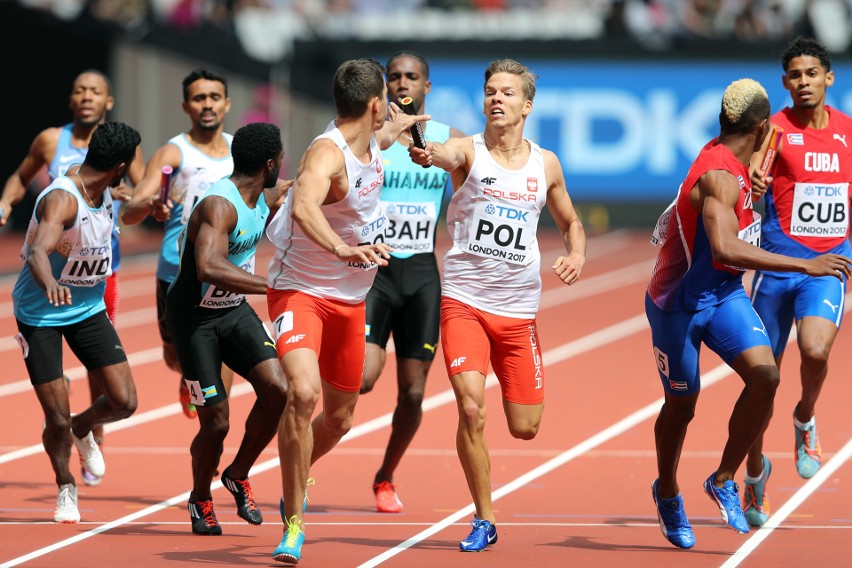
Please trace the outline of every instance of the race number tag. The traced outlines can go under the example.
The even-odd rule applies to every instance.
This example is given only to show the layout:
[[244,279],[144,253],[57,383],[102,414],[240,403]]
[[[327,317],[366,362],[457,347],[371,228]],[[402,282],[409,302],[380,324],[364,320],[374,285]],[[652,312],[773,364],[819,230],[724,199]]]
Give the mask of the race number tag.
[[796,183],[791,218],[790,234],[795,236],[825,238],[846,236],[849,224],[849,202],[848,183],[827,184],[803,183]]
[[93,287],[112,274],[111,247],[108,243],[103,245],[83,247],[71,250],[58,280],[59,284],[83,287]]
[[466,251],[478,256],[496,259],[519,265],[526,265],[532,262],[535,255],[529,250],[535,239],[535,232],[538,219],[533,211],[487,202],[477,204],[471,224]]
[[671,219],[677,202],[677,197],[676,197],[665,209],[658,219],[650,239],[651,244],[655,246],[659,246],[663,244],[667,238]]

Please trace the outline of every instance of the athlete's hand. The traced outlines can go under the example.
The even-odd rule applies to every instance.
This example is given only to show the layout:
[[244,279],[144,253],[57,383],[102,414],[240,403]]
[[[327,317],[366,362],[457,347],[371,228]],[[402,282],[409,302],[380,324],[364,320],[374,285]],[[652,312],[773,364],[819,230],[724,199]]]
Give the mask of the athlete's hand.
[[415,163],[422,166],[428,166],[432,165],[432,158],[433,142],[427,142],[426,147],[422,149],[415,146],[413,143],[409,145],[408,149],[411,160]]
[[123,182],[117,186],[108,188],[113,199],[117,201],[129,201],[132,197],[132,189]]
[[45,288],[45,292],[47,299],[50,304],[55,306],[68,305],[72,305],[71,291],[68,287],[60,285],[57,281],[53,280],[53,282],[47,284]]
[[771,176],[762,177],[758,170],[751,173],[752,191],[752,198],[755,202],[759,201],[766,192],[769,186],[773,182],[773,177]]
[[573,253],[566,256],[559,256],[556,260],[552,267],[557,276],[567,285],[571,285],[577,281],[581,275],[582,269],[585,263],[585,256]]
[[347,245],[342,245],[335,249],[335,255],[341,260],[351,262],[374,263],[380,266],[387,266],[390,253],[394,249],[383,243],[377,243],[375,244],[361,245],[354,247]]
[[172,202],[168,198],[166,203],[160,200],[159,196],[153,196],[149,198],[148,205],[150,211],[150,215],[160,222],[163,222],[169,219],[171,212]]
[[807,260],[805,273],[811,276],[833,276],[841,280],[848,279],[852,276],[852,269],[849,268],[852,263],[852,259],[842,255],[834,254],[824,254],[815,258]]

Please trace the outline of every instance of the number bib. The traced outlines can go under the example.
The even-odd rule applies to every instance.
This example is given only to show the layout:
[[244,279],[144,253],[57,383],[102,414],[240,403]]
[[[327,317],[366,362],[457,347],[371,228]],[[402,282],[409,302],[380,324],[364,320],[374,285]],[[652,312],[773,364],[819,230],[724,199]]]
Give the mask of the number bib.
[[535,212],[487,202],[477,204],[470,228],[466,251],[481,257],[496,259],[519,265],[527,265],[533,261],[535,255],[529,250],[534,242],[538,218]]
[[[754,217],[754,221],[749,225],[738,232],[738,238],[750,244],[759,248],[760,247],[761,227],[761,216],[757,211],[753,212]],[[744,271],[748,269],[727,265],[732,269]]]
[[383,202],[383,206],[389,222],[385,231],[385,242],[394,248],[395,252],[406,253],[425,253],[432,252],[437,214],[434,202],[413,203],[397,202]]
[[204,168],[200,168],[191,174],[182,203],[183,206],[181,218],[181,223],[185,225],[188,221],[194,206],[197,202],[211,186],[211,183],[205,179],[197,179],[209,175]]
[[791,217],[790,234],[795,236],[825,238],[833,238],[846,235],[849,223],[849,204],[848,183],[827,184],[803,183],[796,183]]
[[111,263],[111,247],[108,245],[98,246],[82,247],[77,250],[72,249],[58,281],[61,284],[82,287],[93,287],[112,274]]
[[[221,289],[211,284],[207,288],[203,297],[199,304],[200,307],[215,309],[222,309],[235,307],[244,301],[245,295],[241,293],[237,293]],[[255,256],[252,256],[247,262],[239,267],[249,273],[254,274],[255,262]]]

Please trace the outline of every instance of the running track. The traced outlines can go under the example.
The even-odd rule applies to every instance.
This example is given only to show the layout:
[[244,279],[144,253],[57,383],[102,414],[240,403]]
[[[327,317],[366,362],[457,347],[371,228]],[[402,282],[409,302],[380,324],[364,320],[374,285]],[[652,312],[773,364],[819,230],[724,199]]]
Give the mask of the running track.
[[[650,335],[643,311],[643,291],[656,254],[645,233],[614,232],[590,238],[588,261],[581,282],[567,289],[547,270],[559,247],[555,235],[542,234],[545,289],[539,319],[545,361],[546,407],[540,436],[527,443],[508,436],[497,387],[489,389],[487,431],[500,542],[483,554],[463,554],[456,545],[468,532],[473,509],[454,447],[456,412],[440,353],[430,375],[422,427],[395,476],[406,513],[388,516],[374,512],[371,483],[386,443],[396,390],[392,356],[375,391],[359,400],[354,428],[334,451],[314,465],[302,566],[491,566],[658,566],[675,561],[681,567],[792,566],[806,562],[819,566],[849,566],[852,519],[852,422],[849,415],[851,354],[848,324],[837,337],[828,378],[817,412],[826,463],[818,475],[807,483],[797,477],[793,463],[791,413],[798,396],[798,353],[794,347],[786,353],[773,421],[765,445],[774,466],[769,490],[774,514],[765,528],[742,536],[722,527],[717,510],[700,486],[718,462],[730,411],[741,383],[708,349],[702,354],[703,393],[685,445],[679,480],[698,544],[690,551],[675,549],[660,534],[649,488],[655,476],[653,425],[662,395],[650,349]],[[224,536],[207,538],[191,535],[185,503],[190,485],[188,446],[197,426],[182,415],[176,400],[177,378],[162,362],[155,318],[152,256],[127,259],[122,268],[118,330],[129,356],[141,402],[135,416],[107,427],[105,452],[109,471],[100,487],[79,486],[82,523],[62,526],[51,522],[57,488],[40,440],[42,417],[15,341],[10,294],[15,278],[0,280],[0,417],[0,562],[4,566],[120,566],[276,565],[269,556],[283,534],[276,506],[281,492],[275,443],[262,455],[250,478],[266,520],[261,527],[248,526],[236,516],[232,499],[216,480],[212,490]],[[237,378],[232,395],[232,425],[222,461],[232,458],[253,398],[247,383]],[[88,396],[84,370],[66,348],[64,365],[72,379],[72,409],[84,409]],[[263,319],[267,319],[264,299],[250,300]],[[257,266],[264,267],[270,251],[266,243]]]

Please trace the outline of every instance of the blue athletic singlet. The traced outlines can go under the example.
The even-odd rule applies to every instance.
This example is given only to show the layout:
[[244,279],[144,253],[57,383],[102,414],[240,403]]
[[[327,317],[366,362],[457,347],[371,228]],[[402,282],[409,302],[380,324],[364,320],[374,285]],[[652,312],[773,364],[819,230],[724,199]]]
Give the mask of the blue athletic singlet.
[[38,205],[47,194],[55,190],[67,191],[77,199],[78,205],[77,217],[73,225],[64,231],[54,251],[48,256],[54,278],[61,284],[70,288],[72,297],[72,305],[53,306],[49,304],[43,290],[36,283],[26,262],[23,267],[12,293],[14,314],[17,320],[31,326],[64,326],[80,322],[107,308],[104,302],[105,279],[111,274],[111,236],[113,232],[113,202],[108,191],[104,192],[102,206],[96,209],[90,208],[71,179],[62,175],[44,189],[37,198],[20,256],[25,260],[39,224],[37,213]]
[[[266,223],[270,210],[262,193],[254,209],[247,206],[234,183],[227,177],[215,183],[195,204],[213,196],[225,197],[235,208],[238,216],[236,227],[228,236],[228,261],[254,275],[256,247],[263,236]],[[169,289],[169,307],[187,308],[198,307],[217,310],[236,307],[244,301],[244,295],[220,289],[214,285],[199,280],[194,255],[194,244],[188,241],[184,230],[179,237],[181,265]]]
[[[73,124],[69,123],[62,127],[53,160],[48,166],[48,174],[51,182],[60,176],[65,175],[71,165],[79,165],[83,163],[87,154],[88,148],[78,148],[72,145],[72,132]],[[119,211],[120,204],[115,203],[116,209],[113,216],[115,228],[111,237],[112,251],[112,271],[117,272],[120,266],[121,256],[118,235]]]
[[[169,218],[164,225],[164,234],[156,273],[157,279],[172,283],[178,270],[179,250],[177,239],[187,220],[193,206],[198,200],[214,183],[231,174],[233,170],[233,160],[230,154],[223,158],[213,158],[209,157],[188,141],[183,132],[168,141],[177,147],[181,154],[181,164],[173,172],[169,196],[175,205]],[[233,138],[230,134],[222,133],[229,147]]]
[[[382,152],[385,169],[384,183],[381,192],[381,204],[390,223],[385,230],[385,243],[395,248],[392,256],[399,258],[406,258],[418,253],[433,252],[435,231],[443,197],[449,180],[449,173],[440,168],[433,166],[426,168],[414,163],[409,156],[407,146],[398,142]],[[440,122],[430,121],[426,124],[425,135],[427,141],[445,142],[450,136],[450,127]]]

